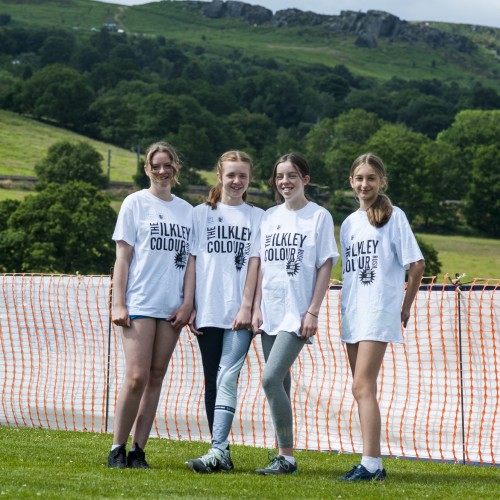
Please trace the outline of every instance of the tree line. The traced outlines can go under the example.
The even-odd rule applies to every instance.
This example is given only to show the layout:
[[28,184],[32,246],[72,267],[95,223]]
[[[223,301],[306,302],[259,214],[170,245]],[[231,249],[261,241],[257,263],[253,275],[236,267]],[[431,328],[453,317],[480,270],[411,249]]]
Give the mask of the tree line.
[[[115,255],[115,244],[110,240],[116,220],[116,214],[110,204],[110,200],[103,190],[109,182],[102,169],[103,156],[85,141],[72,142],[62,140],[48,147],[47,155],[34,166],[37,175],[36,194],[29,195],[22,201],[9,199],[0,202],[0,272],[15,273],[26,272],[76,274],[106,274],[110,271]],[[436,276],[440,271],[440,263],[437,253],[433,247],[419,240],[426,262],[428,273]]]
[[385,160],[389,174],[389,197],[406,211],[415,230],[456,233],[473,232],[495,237],[499,235],[499,165],[491,159],[498,157],[500,129],[500,96],[495,89],[476,83],[467,86],[435,80],[408,81],[393,76],[388,82],[355,75],[345,66],[282,64],[273,59],[247,55],[237,48],[227,55],[212,55],[202,46],[183,45],[163,37],[134,36],[105,29],[85,35],[62,29],[20,28],[5,26],[0,29],[0,107],[47,121],[117,146],[143,150],[152,142],[162,139],[172,142],[182,153],[185,167],[210,170],[221,152],[236,148],[245,150],[255,158],[255,181],[267,180],[275,159],[284,152],[296,150],[305,154],[313,166],[313,181],[338,220],[351,209],[347,181],[350,164],[357,155],[370,149]]

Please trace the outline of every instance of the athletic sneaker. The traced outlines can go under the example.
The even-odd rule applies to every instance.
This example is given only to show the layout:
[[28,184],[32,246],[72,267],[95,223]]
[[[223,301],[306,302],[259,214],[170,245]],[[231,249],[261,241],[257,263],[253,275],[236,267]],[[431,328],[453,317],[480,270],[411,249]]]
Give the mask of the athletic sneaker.
[[342,477],[338,478],[338,480],[343,481],[355,482],[364,481],[384,481],[386,474],[385,469],[374,471],[376,472],[370,473],[363,465],[359,464],[354,467]]
[[269,464],[266,468],[260,469],[255,470],[255,473],[261,475],[273,475],[294,474],[298,474],[298,469],[296,464],[293,464],[288,461],[281,455],[276,455]]
[[135,442],[135,450],[129,451],[127,458],[127,467],[135,469],[149,469],[150,467],[145,459],[145,453]]
[[126,447],[125,445],[121,445],[110,452],[108,456],[108,468],[126,468],[127,464]]
[[233,463],[231,459],[229,450],[225,451],[215,448],[211,448],[208,453],[196,459],[191,459],[186,462],[187,467],[194,472],[201,473],[208,473],[220,471],[223,472],[231,472],[234,468]]

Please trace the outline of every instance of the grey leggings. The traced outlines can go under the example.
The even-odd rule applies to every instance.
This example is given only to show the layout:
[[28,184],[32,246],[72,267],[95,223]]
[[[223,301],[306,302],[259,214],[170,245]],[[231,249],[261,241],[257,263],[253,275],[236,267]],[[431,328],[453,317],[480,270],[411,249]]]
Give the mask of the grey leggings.
[[281,331],[275,336],[261,333],[263,351],[266,362],[263,372],[262,383],[270,408],[279,448],[293,448],[293,415],[290,397],[291,380],[290,369],[306,342],[292,332]]
[[227,449],[228,444],[228,438],[233,420],[237,401],[237,387],[239,374],[246,357],[253,336],[251,332],[245,329],[239,330],[234,330],[224,329],[222,353],[218,369],[217,380],[217,387],[213,425],[212,446],[223,450]]

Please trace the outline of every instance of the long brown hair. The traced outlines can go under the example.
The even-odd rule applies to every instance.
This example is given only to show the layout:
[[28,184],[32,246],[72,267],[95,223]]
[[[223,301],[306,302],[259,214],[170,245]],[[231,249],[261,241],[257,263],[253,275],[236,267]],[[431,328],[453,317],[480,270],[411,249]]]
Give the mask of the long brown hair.
[[172,165],[174,173],[171,183],[171,188],[179,184],[179,171],[182,166],[178,155],[174,147],[170,144],[166,142],[161,141],[151,144],[146,151],[145,165],[144,166],[145,168],[149,167],[151,170],[153,156],[159,152],[163,152],[168,154],[171,158]]
[[[231,150],[222,154],[218,160],[216,166],[218,181],[217,185],[212,187],[205,203],[213,209],[217,208],[217,203],[220,201],[222,192],[222,184],[221,179],[223,175],[223,163],[226,161],[238,161],[246,163],[250,166],[250,177],[253,170],[253,162],[250,156],[245,152],[237,150]],[[247,191],[245,191],[242,197],[243,201],[246,201],[247,197]]]
[[[378,228],[383,227],[389,221],[393,211],[393,206],[388,196],[380,192],[379,193],[377,198],[374,202],[367,210],[367,216],[370,224]],[[387,179],[385,167],[381,159],[372,153],[367,153],[356,158],[351,166],[350,177],[353,178],[356,170],[360,165],[368,165],[372,167],[376,173],[384,183],[387,183]]]

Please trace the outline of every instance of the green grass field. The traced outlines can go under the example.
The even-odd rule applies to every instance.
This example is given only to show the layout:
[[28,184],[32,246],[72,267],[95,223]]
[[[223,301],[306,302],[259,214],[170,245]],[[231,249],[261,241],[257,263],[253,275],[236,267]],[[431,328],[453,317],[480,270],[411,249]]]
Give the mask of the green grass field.
[[438,284],[445,274],[449,274],[450,278],[455,278],[455,273],[461,274],[466,273],[466,275],[462,280],[463,283],[468,283],[474,278],[493,278],[500,279],[500,240],[496,239],[481,238],[465,236],[448,236],[425,234],[419,234],[425,242],[431,244],[439,252],[439,258],[442,263],[442,268],[441,273],[438,278]]
[[257,476],[252,471],[267,464],[268,453],[266,449],[232,445],[231,449],[235,472],[227,474],[195,475],[184,466],[185,461],[205,453],[208,445],[204,443],[155,439],[149,441],[146,451],[151,470],[116,470],[107,468],[106,461],[111,442],[111,435],[23,428],[0,427],[0,444],[2,451],[0,466],[0,495],[4,498],[41,498],[52,499],[113,498],[254,499],[315,499],[338,498],[367,499],[397,498],[468,499],[498,499],[500,479],[500,469],[496,467],[420,462],[409,460],[387,459],[383,462],[388,475],[384,483],[343,484],[336,479],[359,461],[358,456],[308,451],[299,451],[296,455],[299,467],[299,475],[275,477]]

